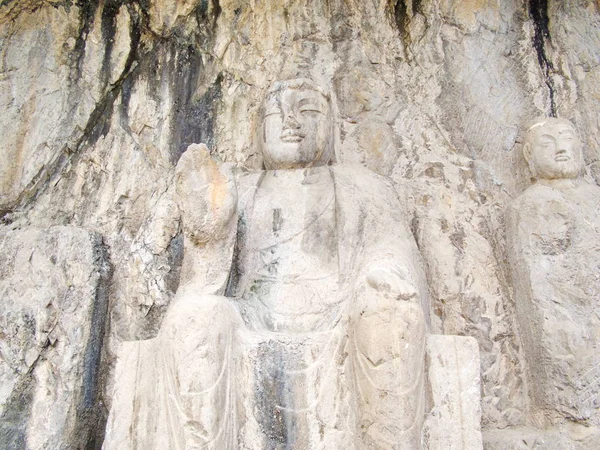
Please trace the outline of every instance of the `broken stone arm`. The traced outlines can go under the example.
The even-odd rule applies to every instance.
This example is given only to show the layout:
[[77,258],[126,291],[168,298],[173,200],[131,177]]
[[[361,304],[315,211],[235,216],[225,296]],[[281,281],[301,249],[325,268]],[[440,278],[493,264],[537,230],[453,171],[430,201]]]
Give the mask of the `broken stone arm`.
[[181,278],[181,285],[194,284],[198,293],[211,294],[222,294],[231,262],[237,226],[237,190],[231,164],[218,164],[211,158],[208,148],[203,144],[192,144],[181,157],[176,169],[176,195],[181,217],[184,236],[184,257]]

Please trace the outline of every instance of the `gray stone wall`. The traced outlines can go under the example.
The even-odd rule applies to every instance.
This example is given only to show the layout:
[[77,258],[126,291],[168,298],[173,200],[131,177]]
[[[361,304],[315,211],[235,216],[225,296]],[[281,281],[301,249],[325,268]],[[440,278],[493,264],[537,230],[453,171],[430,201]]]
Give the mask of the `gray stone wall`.
[[[116,348],[121,341],[155,337],[178,282],[183,247],[180,226],[172,198],[174,166],[189,143],[207,143],[214,158],[253,170],[262,167],[256,132],[263,96],[274,80],[303,76],[329,87],[336,112],[336,160],[359,163],[394,180],[425,262],[433,310],[434,332],[472,336],[478,341],[481,356],[483,431],[490,448],[504,448],[500,436],[528,435],[523,448],[537,448],[541,438],[532,429],[537,425],[530,411],[525,373],[527,366],[519,336],[504,230],[504,213],[509,203],[530,184],[530,175],[521,154],[523,124],[533,116],[555,115],[572,120],[583,139],[586,181],[599,183],[600,120],[600,4],[591,0],[373,0],[307,0],[270,2],[237,0],[0,0],[0,136],[0,206],[4,235],[26,227],[78,226],[103,236],[114,270],[108,288],[108,331],[102,339],[100,372],[94,380],[100,392],[99,443],[112,392]],[[25,429],[25,413],[12,421],[19,430]],[[33,333],[20,338],[25,354]],[[6,395],[27,389],[22,381]],[[3,294],[2,309],[11,297]]]

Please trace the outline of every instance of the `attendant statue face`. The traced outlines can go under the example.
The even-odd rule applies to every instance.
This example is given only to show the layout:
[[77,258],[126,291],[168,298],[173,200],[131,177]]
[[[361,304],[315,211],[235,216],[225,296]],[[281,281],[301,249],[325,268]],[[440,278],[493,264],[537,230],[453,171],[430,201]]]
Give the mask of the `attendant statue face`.
[[582,167],[582,161],[581,142],[573,125],[565,119],[547,118],[535,121],[527,131],[523,152],[532,173],[537,179],[571,179],[579,177]]
[[269,170],[303,168],[324,165],[328,164],[332,158],[332,121],[329,97],[309,79],[297,79],[277,83],[271,89],[266,99],[261,141],[265,167]]

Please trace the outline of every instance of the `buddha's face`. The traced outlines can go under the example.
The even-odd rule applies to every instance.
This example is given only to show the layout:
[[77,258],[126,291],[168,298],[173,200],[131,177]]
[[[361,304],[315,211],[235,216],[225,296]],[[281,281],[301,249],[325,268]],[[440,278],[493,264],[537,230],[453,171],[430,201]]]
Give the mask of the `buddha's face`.
[[319,91],[308,89],[302,86],[298,88],[286,88],[267,97],[263,127],[263,155],[266,168],[271,170],[301,168],[327,164],[331,158],[331,137],[332,133],[330,111],[327,99]]
[[573,127],[568,121],[553,119],[549,119],[548,121],[536,126],[530,131],[524,147],[524,154],[529,163],[533,175],[541,179],[577,178],[581,172],[582,162],[581,143]]

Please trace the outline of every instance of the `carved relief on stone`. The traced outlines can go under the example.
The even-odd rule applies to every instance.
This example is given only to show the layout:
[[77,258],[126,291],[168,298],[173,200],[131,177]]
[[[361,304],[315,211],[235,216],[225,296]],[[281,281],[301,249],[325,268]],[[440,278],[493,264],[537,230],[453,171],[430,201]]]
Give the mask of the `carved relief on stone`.
[[507,235],[516,299],[519,330],[529,365],[529,389],[534,411],[555,419],[566,418],[582,423],[597,422],[600,403],[598,396],[600,375],[600,317],[598,311],[600,299],[600,188],[581,179],[582,161],[581,142],[573,125],[568,120],[549,118],[535,121],[527,131],[523,151],[536,182],[512,203],[507,216]]
[[[360,167],[337,166],[333,160],[333,119],[329,96],[306,78],[276,83],[267,96],[261,132],[261,143],[266,171],[233,176],[230,165],[217,166],[203,145],[190,146],[177,166],[177,189],[185,236],[185,249],[181,284],[157,338],[140,345],[127,344],[117,370],[146,397],[128,391],[115,399],[104,448],[219,449],[420,449],[425,411],[425,349],[428,320],[427,291],[420,256],[393,187],[387,180]],[[142,355],[154,354],[156,363],[149,366]],[[127,368],[141,365],[144,377]],[[126,403],[149,406],[131,411]],[[440,441],[440,433],[432,434],[431,441]]]

